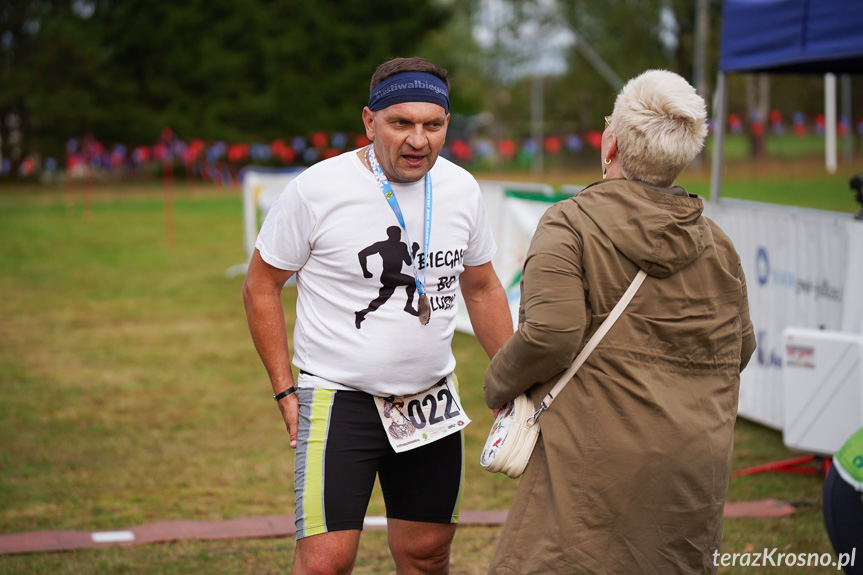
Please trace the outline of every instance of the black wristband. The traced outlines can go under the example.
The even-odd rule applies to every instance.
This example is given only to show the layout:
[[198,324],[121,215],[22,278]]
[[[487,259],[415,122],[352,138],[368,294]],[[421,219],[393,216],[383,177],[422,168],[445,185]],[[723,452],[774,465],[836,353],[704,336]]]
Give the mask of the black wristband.
[[296,392],[296,386],[292,386],[287,389],[273,396],[274,400],[277,401],[277,402],[291,394]]

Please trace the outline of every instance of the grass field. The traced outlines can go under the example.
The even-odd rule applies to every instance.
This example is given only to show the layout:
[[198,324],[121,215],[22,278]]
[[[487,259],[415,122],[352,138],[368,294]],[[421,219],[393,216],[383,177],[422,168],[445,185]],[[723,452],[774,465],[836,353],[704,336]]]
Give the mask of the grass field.
[[[167,245],[162,189],[156,185],[130,184],[117,187],[97,186],[86,205],[80,188],[0,187],[0,431],[0,533],[50,529],[113,530],[166,519],[221,519],[293,512],[292,453],[265,374],[248,335],[240,296],[241,278],[225,279],[225,269],[244,260],[240,192],[201,185],[176,187],[173,247]],[[91,551],[0,556],[0,573],[283,573],[289,568],[294,544],[292,538],[219,542],[192,541]],[[830,552],[820,519],[820,477],[764,474],[732,479],[729,500],[744,501],[771,497],[796,503],[799,512],[785,519],[726,520],[723,551],[736,552],[777,547],[783,552]],[[726,173],[726,195],[851,211],[857,210],[847,183],[850,172],[827,177],[815,167],[796,164],[783,166],[731,166]],[[454,342],[465,405],[475,422],[465,430],[468,466],[463,510],[507,509],[517,482],[484,472],[476,462],[492,417],[482,405],[481,384],[487,361],[474,337],[457,333]],[[736,430],[735,469],[790,457],[777,432],[740,419]],[[457,534],[453,555],[453,574],[485,573],[499,528],[463,527]],[[389,573],[393,570],[382,532],[364,533],[357,573]],[[703,194],[709,186],[705,172],[691,171],[680,180],[692,191]],[[588,183],[593,174],[563,173],[549,175],[551,183]],[[295,292],[290,287],[283,293],[290,323]],[[770,569],[726,568],[721,573],[771,573]],[[384,514],[382,499],[376,493],[369,513]],[[827,572],[795,567],[794,574]]]

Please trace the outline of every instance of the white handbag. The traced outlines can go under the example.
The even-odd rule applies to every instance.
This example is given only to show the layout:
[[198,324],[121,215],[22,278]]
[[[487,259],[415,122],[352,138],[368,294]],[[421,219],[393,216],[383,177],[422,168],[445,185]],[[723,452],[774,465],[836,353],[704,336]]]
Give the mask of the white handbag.
[[541,403],[539,409],[534,409],[532,400],[524,393],[504,405],[495,419],[480,457],[480,462],[483,468],[490,472],[501,472],[512,478],[517,478],[521,476],[530,458],[539,434],[539,416],[549,408],[553,401],[620,316],[637,291],[647,275],[645,271],[639,270],[629,287],[605,320],[578,354],[573,363],[563,374]]

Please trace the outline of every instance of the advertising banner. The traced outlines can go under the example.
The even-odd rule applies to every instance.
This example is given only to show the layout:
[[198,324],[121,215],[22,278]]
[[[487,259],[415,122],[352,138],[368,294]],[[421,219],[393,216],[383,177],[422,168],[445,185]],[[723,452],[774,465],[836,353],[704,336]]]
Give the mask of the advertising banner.
[[844,321],[849,308],[846,296],[846,284],[863,274],[861,265],[852,265],[849,241],[852,232],[862,226],[849,215],[729,200],[718,203],[705,203],[705,215],[715,221],[731,238],[740,256],[747,282],[751,318],[755,327],[757,347],[755,354],[741,377],[739,415],[778,429],[783,429],[783,384],[784,366],[783,331],[789,327],[859,331],[861,326]]

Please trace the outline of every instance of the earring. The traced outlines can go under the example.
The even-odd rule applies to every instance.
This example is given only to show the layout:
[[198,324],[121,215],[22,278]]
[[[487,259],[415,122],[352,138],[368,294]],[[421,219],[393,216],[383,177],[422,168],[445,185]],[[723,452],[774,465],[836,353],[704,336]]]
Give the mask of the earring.
[[607,171],[604,167],[603,169],[603,179],[604,181],[607,177]]
[[605,165],[610,165],[611,163],[611,162],[610,158],[606,158],[604,161]]

